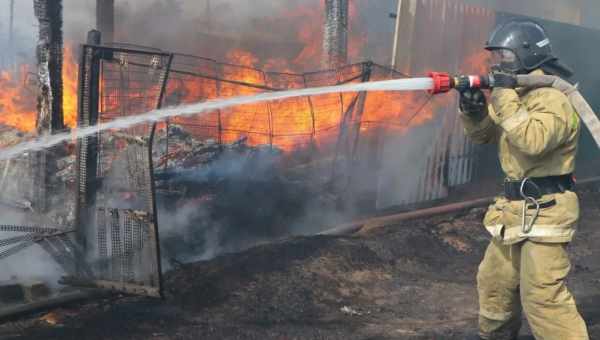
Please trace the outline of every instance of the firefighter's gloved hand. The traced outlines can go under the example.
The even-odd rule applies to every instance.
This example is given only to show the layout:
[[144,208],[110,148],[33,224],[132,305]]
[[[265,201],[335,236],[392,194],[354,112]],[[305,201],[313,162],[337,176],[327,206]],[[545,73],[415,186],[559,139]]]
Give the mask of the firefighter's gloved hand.
[[487,108],[487,101],[485,96],[483,92],[479,89],[469,89],[460,93],[460,99],[459,104],[461,112],[470,117],[478,121],[482,120],[488,113]]
[[510,74],[499,72],[494,72],[491,74],[492,82],[491,80],[492,86],[492,87],[497,88],[506,88],[513,89],[517,87],[517,80],[516,76]]

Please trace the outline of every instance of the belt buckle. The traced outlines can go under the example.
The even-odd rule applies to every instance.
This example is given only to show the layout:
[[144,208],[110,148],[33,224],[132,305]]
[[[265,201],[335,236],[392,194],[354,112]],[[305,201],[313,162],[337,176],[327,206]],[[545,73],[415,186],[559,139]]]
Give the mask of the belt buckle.
[[[531,182],[531,183],[538,192],[541,197],[542,192],[539,187],[526,176],[521,182],[520,189],[520,195],[523,199],[522,208],[522,233],[526,234],[530,233],[539,215],[540,209],[540,204],[538,200],[531,196],[529,196],[525,193],[525,189],[527,182]],[[529,203],[533,204],[535,207],[535,211],[530,221],[528,222],[526,221],[527,215],[527,207]]]

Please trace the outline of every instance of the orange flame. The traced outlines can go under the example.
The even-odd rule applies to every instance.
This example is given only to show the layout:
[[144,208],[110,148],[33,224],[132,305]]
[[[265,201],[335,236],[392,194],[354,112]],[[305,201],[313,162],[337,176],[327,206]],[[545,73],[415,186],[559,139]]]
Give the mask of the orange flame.
[[481,75],[486,74],[489,70],[491,63],[491,54],[487,50],[483,50],[473,53],[467,57],[465,61],[461,66],[461,73],[466,74],[477,74]]
[[22,131],[31,131],[35,129],[36,121],[36,94],[26,85],[29,73],[27,65],[22,65],[17,74],[7,71],[0,71],[0,124],[16,128]]
[[63,78],[63,109],[65,125],[72,128],[76,127],[77,123],[78,83],[78,72],[79,68],[74,54],[72,44],[66,44],[64,49],[62,74]]
[[[36,77],[29,69],[29,65],[23,65],[19,66],[19,72],[0,71],[0,124],[12,127],[22,131],[29,132],[35,131],[37,115],[37,92],[35,88],[32,84],[32,77]],[[63,100],[64,120],[66,125],[70,127],[75,127],[77,118],[77,85],[78,81],[77,74],[78,66],[74,58],[72,46],[67,45],[64,50],[63,77]]]
[[[341,120],[358,94],[348,93],[343,95],[335,94],[237,106],[192,117],[175,117],[170,122],[181,124],[197,137],[219,139],[224,143],[230,143],[244,137],[249,145],[272,144],[285,151],[292,151],[300,145],[304,145],[313,142],[320,146],[333,141],[338,135]],[[166,98],[168,104],[189,103],[218,98],[257,94],[269,89],[302,88],[307,86],[302,76],[292,74],[318,68],[321,62],[323,26],[313,23],[323,19],[324,2],[320,0],[320,6],[300,6],[282,14],[290,23],[302,23],[296,34],[296,40],[302,47],[294,55],[283,57],[279,53],[263,60],[253,53],[237,48],[231,49],[224,58],[229,65],[224,65],[215,72],[199,66],[197,72],[204,74],[214,72],[213,77],[225,79],[231,82],[190,76],[180,76],[170,79],[167,85]],[[359,122],[350,120],[349,124],[361,124],[361,131],[366,132],[375,127],[384,126],[401,134],[412,126],[422,124],[432,119],[438,110],[449,103],[448,97],[441,97],[430,103],[427,95],[423,92],[369,92],[364,103],[364,112]],[[0,73],[0,123],[26,131],[35,130],[36,108],[36,94],[26,86],[27,68],[23,67],[18,76],[5,72]],[[64,52],[63,77],[63,103],[65,124],[75,128],[77,117],[77,65],[72,46],[67,44]],[[365,51],[366,35],[350,30],[348,51],[350,60],[354,61]],[[107,89],[108,93],[103,94],[103,112],[118,112],[123,103],[117,89]],[[476,65],[486,66],[487,53],[483,51],[469,56],[464,63],[466,73],[483,73],[483,69],[475,69]],[[360,15],[355,2],[350,2],[350,27],[354,26]],[[327,85],[337,82],[336,75],[330,74],[330,79],[313,81],[309,85]],[[270,75],[269,71],[289,73],[284,75]],[[141,97],[132,90],[128,92],[131,97]],[[240,86],[241,82],[259,86]],[[370,80],[384,80],[382,76]]]

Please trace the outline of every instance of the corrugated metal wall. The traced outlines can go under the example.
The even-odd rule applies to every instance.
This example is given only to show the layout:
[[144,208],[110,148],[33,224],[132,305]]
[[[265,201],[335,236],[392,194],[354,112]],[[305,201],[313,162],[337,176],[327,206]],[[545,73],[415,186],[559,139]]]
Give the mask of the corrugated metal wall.
[[584,14],[583,9],[586,2],[585,0],[494,0],[463,0],[464,2],[472,5],[481,6],[494,10],[529,16],[539,18],[577,25],[581,24]]
[[[447,197],[450,188],[467,183],[471,180],[474,161],[473,145],[465,138],[459,118],[457,98],[455,94],[452,93],[434,98],[430,103],[437,117],[426,126],[415,128],[402,138],[387,136],[384,146],[377,209],[383,209],[395,206],[404,206],[417,204]],[[487,70],[487,54],[483,48],[485,42],[496,21],[494,12],[480,7],[472,6],[453,0],[416,0],[404,2],[407,7],[402,13],[401,20],[407,23],[412,23],[413,27],[404,27],[405,31],[399,34],[397,68],[413,75],[422,75],[434,70],[448,72],[452,74],[465,73],[481,73]],[[390,185],[396,190],[389,190]],[[410,171],[406,168],[416,168]]]

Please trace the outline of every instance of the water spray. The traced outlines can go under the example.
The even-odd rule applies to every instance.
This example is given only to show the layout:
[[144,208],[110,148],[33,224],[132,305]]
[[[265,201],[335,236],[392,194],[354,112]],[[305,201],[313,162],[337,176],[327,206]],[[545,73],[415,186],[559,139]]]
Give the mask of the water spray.
[[[494,87],[494,75],[462,75],[452,76],[444,72],[431,72],[428,77],[399,79],[333,86],[309,88],[265,93],[254,95],[212,100],[151,111],[139,115],[121,118],[94,126],[78,128],[72,133],[65,133],[43,137],[35,140],[25,142],[0,150],[0,160],[11,159],[24,153],[48,148],[78,138],[91,136],[103,131],[129,128],[139,124],[157,122],[171,117],[182,116],[190,116],[233,106],[307,96],[313,96],[336,93],[371,91],[427,91],[431,94],[447,93],[452,89],[459,91],[464,91],[468,89],[489,89]],[[547,75],[516,75],[517,86],[530,88],[545,87],[553,87],[561,91],[567,96],[600,147],[600,121],[587,102],[579,92],[576,85],[572,85],[558,77]]]
[[262,93],[255,95],[216,99],[196,103],[170,107],[155,110],[133,116],[120,118],[93,126],[82,128],[78,128],[72,132],[46,136],[33,140],[25,142],[0,150],[0,160],[7,160],[28,152],[45,149],[75,139],[91,136],[103,131],[129,128],[140,124],[158,122],[171,117],[184,116],[190,116],[234,106],[250,104],[261,102],[280,100],[297,97],[314,96],[336,93],[371,91],[405,91],[430,90],[433,86],[433,79],[429,77],[379,81],[302,89]]

